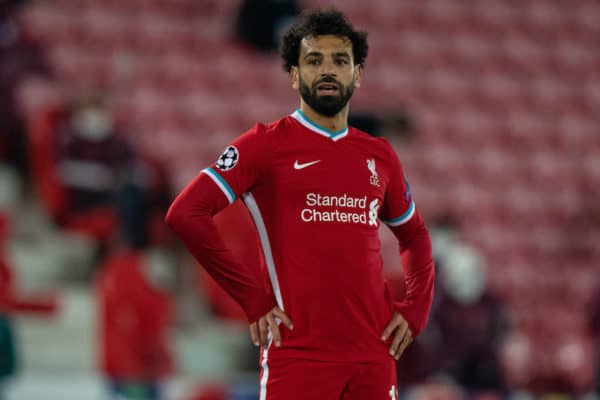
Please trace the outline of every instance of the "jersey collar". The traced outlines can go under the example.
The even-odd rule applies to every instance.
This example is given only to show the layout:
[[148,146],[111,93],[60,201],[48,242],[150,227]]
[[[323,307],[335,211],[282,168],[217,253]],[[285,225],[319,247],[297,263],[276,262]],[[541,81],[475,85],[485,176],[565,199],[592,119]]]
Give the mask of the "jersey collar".
[[312,131],[316,133],[329,138],[334,141],[341,139],[348,135],[348,127],[341,130],[335,132],[327,129],[318,125],[306,117],[306,116],[299,108],[293,114],[292,112],[291,117],[298,121],[302,125]]

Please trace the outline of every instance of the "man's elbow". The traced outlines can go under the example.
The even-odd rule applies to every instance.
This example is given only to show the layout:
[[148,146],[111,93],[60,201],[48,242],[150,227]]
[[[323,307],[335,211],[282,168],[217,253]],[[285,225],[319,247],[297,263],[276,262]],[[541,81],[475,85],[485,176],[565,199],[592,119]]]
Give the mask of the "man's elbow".
[[399,243],[402,248],[408,247],[412,244],[416,242],[430,241],[430,237],[429,232],[422,219],[418,215],[405,225],[400,227],[395,228],[392,230],[396,237]]
[[185,214],[186,216],[185,208],[176,201],[169,207],[165,219],[166,224],[173,230],[177,232],[182,226],[185,222],[186,219]]

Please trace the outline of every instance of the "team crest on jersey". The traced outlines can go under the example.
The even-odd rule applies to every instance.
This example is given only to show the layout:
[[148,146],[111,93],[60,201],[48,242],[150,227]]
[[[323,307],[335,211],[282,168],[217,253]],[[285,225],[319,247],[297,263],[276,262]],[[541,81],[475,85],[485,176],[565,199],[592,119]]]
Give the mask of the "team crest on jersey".
[[218,159],[216,163],[216,167],[222,171],[226,171],[234,168],[237,163],[239,159],[239,152],[235,146],[228,146],[222,154]]
[[370,172],[371,172],[370,183],[375,186],[379,187],[380,185],[378,174],[376,170],[376,166],[375,161],[374,159],[368,159],[367,162],[367,166]]

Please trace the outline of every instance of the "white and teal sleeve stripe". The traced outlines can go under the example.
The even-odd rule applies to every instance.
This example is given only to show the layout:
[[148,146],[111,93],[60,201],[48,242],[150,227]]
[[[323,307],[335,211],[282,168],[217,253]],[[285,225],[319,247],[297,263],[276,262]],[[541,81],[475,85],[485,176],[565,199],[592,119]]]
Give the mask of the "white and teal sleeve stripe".
[[212,168],[208,167],[201,171],[209,176],[222,191],[228,200],[231,205],[237,198],[235,193],[229,184],[215,171]]
[[411,203],[409,207],[406,212],[399,216],[388,221],[382,221],[384,222],[388,225],[394,227],[399,226],[407,222],[411,219],[415,212],[415,206],[414,201],[411,201]]

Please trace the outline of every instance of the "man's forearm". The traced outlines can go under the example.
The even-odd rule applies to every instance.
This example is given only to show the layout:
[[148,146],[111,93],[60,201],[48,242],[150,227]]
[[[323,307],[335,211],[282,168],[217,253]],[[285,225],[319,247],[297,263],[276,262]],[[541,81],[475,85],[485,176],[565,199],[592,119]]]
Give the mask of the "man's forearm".
[[250,322],[255,321],[275,306],[274,298],[269,293],[259,270],[254,271],[239,262],[227,248],[213,220],[212,214],[226,206],[221,191],[214,187],[214,183],[201,174],[175,199],[167,214],[166,222],[182,240],[190,252],[217,282],[244,310]]
[[415,221],[411,221],[412,226],[402,227],[393,230],[400,243],[400,253],[407,289],[405,298],[395,304],[396,309],[402,314],[407,321],[414,338],[424,329],[427,322],[433,298],[435,271],[430,238],[428,231],[417,214]]

